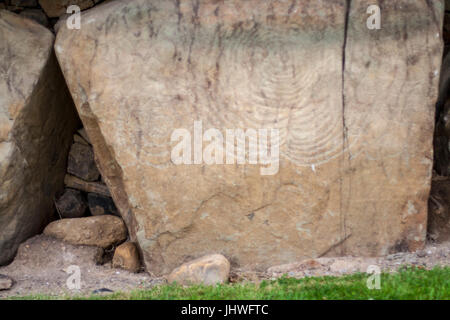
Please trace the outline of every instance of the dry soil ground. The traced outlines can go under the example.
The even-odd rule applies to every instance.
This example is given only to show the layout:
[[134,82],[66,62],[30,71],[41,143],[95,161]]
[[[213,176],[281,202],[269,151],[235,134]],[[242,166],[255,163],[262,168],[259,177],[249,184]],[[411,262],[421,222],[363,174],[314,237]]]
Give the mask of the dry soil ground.
[[[74,246],[46,236],[41,235],[30,239],[21,246],[15,259],[10,265],[0,268],[0,274],[6,275],[15,279],[15,284],[10,290],[0,291],[0,299],[15,296],[25,296],[33,294],[64,295],[89,295],[97,290],[109,292],[103,289],[114,291],[127,291],[135,289],[145,289],[166,282],[161,278],[156,278],[145,272],[134,274],[126,271],[111,268],[111,264],[96,265],[99,253],[97,248],[84,246]],[[439,244],[429,243],[424,250],[413,253],[400,253],[378,258],[359,258],[351,257],[314,259],[282,266],[272,267],[267,273],[258,273],[241,270],[233,270],[230,280],[234,282],[247,280],[252,281],[275,278],[287,274],[292,277],[331,275],[340,275],[360,271],[364,273],[369,265],[375,265],[386,271],[396,270],[403,265],[413,265],[429,269],[437,265],[450,266],[450,241]],[[81,290],[71,290],[67,285],[67,281],[71,275],[68,268],[74,265],[80,267],[81,285]]]

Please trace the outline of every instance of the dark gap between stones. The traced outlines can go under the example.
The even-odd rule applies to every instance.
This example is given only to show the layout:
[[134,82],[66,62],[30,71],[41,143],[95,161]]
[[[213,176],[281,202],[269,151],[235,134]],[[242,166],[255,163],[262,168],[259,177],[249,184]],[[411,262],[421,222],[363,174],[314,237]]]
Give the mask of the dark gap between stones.
[[436,107],[436,119],[434,139],[434,160],[433,175],[429,200],[428,209],[427,240],[431,242],[440,243],[450,240],[450,8],[446,8],[444,23],[443,37],[445,42],[439,92],[439,98]]

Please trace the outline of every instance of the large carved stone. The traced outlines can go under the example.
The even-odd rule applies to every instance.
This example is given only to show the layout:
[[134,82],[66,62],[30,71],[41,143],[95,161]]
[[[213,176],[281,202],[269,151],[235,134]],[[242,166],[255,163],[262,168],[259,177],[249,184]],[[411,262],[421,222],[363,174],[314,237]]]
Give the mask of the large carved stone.
[[79,120],[52,49],[54,38],[51,32],[34,22],[5,11],[0,11],[0,265],[6,263],[12,259],[20,243],[39,232],[48,223],[54,212],[53,200],[56,192],[62,189],[68,151],[74,131]]
[[[332,254],[378,255],[394,251],[420,248],[425,241],[428,197],[432,165],[432,138],[442,45],[443,1],[380,1],[382,29],[368,29],[366,9],[374,2],[369,0],[229,1],[169,1],[119,0],[90,10],[82,15],[82,29],[76,31],[60,28],[55,49],[80,115],[95,151],[100,170],[129,229],[132,240],[139,243],[147,269],[156,274],[167,273],[183,262],[219,251],[236,265],[259,268]],[[195,120],[205,130],[216,127],[225,137],[226,129],[279,129],[280,167],[251,164],[208,164],[196,147],[191,150],[196,155],[185,159],[198,164],[180,164],[170,156],[180,141],[171,139],[175,129],[185,128],[199,141],[193,130]],[[207,156],[209,142],[203,144]]]

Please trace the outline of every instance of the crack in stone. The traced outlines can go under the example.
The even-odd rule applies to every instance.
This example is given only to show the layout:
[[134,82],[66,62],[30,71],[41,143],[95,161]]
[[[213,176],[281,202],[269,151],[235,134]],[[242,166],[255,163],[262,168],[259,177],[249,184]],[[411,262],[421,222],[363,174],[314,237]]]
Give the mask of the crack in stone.
[[[346,109],[345,90],[345,79],[346,57],[346,53],[348,32],[351,4],[351,0],[346,0],[345,5],[345,13],[344,36],[344,40],[342,48],[342,112],[343,137],[342,152],[343,159],[344,157],[345,151],[348,144],[347,128],[345,116]],[[343,176],[341,172],[340,189],[340,215],[341,225],[342,241],[338,245],[343,243],[346,238],[347,240],[346,229],[346,215],[343,209]],[[345,254],[345,248],[342,248],[341,254]]]
[[348,235],[347,235],[342,239],[336,243],[330,246],[325,250],[316,257],[319,258],[320,258],[324,256],[337,247],[343,244],[347,239],[351,237],[351,234],[350,234]]

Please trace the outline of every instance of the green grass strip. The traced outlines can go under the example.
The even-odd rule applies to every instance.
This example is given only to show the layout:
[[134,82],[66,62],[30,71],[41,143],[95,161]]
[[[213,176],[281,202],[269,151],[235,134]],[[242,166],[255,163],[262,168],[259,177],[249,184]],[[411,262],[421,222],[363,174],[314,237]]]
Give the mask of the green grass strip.
[[289,278],[285,276],[276,280],[264,281],[258,284],[250,283],[227,284],[214,286],[196,286],[184,287],[176,285],[160,285],[148,290],[137,290],[129,292],[118,292],[110,295],[94,296],[73,296],[59,297],[39,295],[9,298],[13,299],[52,300],[64,299],[113,300],[340,300],[344,299],[359,300],[373,299],[378,300],[395,300],[399,299],[418,300],[450,300],[450,267],[436,267],[431,270],[427,270],[407,267],[396,273],[381,273],[380,289],[368,289],[367,284],[368,274],[360,273],[339,277],[311,277],[300,279]]

